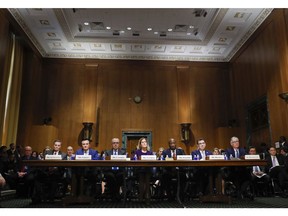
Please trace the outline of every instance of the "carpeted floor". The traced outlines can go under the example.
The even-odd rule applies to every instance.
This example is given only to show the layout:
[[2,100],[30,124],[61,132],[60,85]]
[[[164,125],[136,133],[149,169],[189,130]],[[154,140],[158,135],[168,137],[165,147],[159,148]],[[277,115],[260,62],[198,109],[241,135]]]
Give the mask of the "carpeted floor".
[[32,204],[30,199],[17,198],[5,200],[2,200],[0,204],[2,208],[288,208],[288,198],[276,197],[256,197],[253,201],[246,199],[233,199],[231,204],[221,203],[202,203],[197,199],[187,201],[180,204],[176,201],[170,202],[166,201],[154,200],[151,201],[150,205],[146,205],[145,203],[140,203],[137,201],[130,201],[125,203],[121,202],[103,201],[96,201],[91,204],[74,204],[63,206],[62,200],[57,200],[53,203],[46,203]]

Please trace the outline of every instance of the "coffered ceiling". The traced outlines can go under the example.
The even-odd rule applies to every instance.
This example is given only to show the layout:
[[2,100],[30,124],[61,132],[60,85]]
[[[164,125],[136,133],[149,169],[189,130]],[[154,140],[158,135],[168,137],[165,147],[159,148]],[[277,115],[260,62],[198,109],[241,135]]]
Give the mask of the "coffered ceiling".
[[63,9],[35,8],[31,9],[21,8],[17,9],[9,9],[10,12],[37,48],[43,57],[48,58],[82,58],[115,59],[159,60],[228,62],[239,49],[267,17],[273,9],[253,8],[235,8],[227,9],[216,8],[162,9],[106,9],[78,8]]

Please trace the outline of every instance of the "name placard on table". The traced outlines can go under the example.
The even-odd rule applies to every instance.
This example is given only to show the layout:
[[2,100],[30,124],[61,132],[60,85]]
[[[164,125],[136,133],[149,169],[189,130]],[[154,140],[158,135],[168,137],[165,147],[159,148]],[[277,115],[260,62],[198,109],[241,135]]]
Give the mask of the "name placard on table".
[[156,155],[141,155],[141,160],[156,160]]
[[209,160],[224,160],[224,158],[225,160],[224,155],[210,155],[208,156]]
[[79,160],[91,160],[91,155],[76,155],[76,158],[74,159]]
[[126,160],[126,155],[111,155],[110,158],[110,160],[122,160],[120,161],[125,160]]
[[254,160],[252,159],[259,160],[260,160],[260,155],[245,155],[245,157],[243,158],[247,159],[251,159]]
[[62,159],[61,155],[45,155],[45,160],[62,160]]
[[192,159],[192,155],[177,155],[177,160],[187,161],[191,161]]

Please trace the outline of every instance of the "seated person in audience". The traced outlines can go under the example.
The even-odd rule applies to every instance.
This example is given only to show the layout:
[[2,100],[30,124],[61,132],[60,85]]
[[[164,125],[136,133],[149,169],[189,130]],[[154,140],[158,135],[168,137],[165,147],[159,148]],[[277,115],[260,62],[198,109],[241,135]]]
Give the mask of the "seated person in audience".
[[[257,188],[257,182],[259,181],[263,181],[264,183],[263,193],[261,194],[265,195],[267,194],[269,185],[270,178],[269,175],[268,176],[266,172],[265,174],[265,167],[259,166],[252,166],[254,167],[249,167],[251,175],[251,180],[250,180],[252,184],[253,188]],[[256,155],[256,148],[252,146],[249,149],[249,155]]]
[[21,182],[25,183],[24,184],[24,187],[28,190],[27,195],[32,198],[32,202],[37,195],[34,187],[35,185],[35,181],[37,178],[38,174],[38,170],[37,168],[28,166],[23,163],[23,161],[28,160],[37,160],[37,158],[32,157],[32,147],[30,146],[26,146],[24,149],[24,155],[21,159],[21,161],[19,165],[18,174],[18,183]]
[[[122,167],[111,167],[103,169],[104,176],[106,184],[105,187],[109,188],[110,191],[112,196],[112,199],[116,201],[119,200],[120,200],[120,188],[123,184],[124,180],[124,168]],[[118,155],[126,155],[126,151],[122,150],[120,147],[120,142],[119,138],[113,138],[111,144],[111,149],[104,152],[105,156]]]
[[[197,187],[197,195],[200,196],[204,194],[206,194],[208,188],[209,178],[209,168],[207,167],[199,167],[195,168],[195,175]],[[206,148],[206,143],[204,139],[202,138],[201,138],[197,140],[197,150],[191,152],[192,158],[194,160],[206,160],[206,156],[212,155],[212,152],[208,150],[204,149]]]
[[212,154],[215,155],[221,155],[221,150],[219,148],[215,147],[213,150]]
[[[174,167],[165,167],[164,169],[163,167],[162,182],[162,186],[164,191],[167,195],[168,196],[168,200],[170,201],[174,200],[176,196],[177,182],[176,183],[175,181],[173,185],[173,178],[180,182],[180,191],[179,196],[182,196],[185,184],[186,173],[184,168]],[[174,138],[170,138],[168,142],[169,148],[163,151],[162,155],[163,155],[164,159],[171,158],[176,159],[178,154],[179,155],[185,155],[185,154],[184,150],[177,148],[176,147],[176,141]],[[178,179],[178,175],[177,173],[179,169],[179,175],[180,179]]]
[[[139,201],[142,202],[145,200],[146,204],[150,204],[151,195],[150,188],[150,180],[152,172],[152,169],[148,167],[142,167],[135,170],[138,172],[139,176]],[[137,147],[137,151],[136,149],[135,154],[137,157],[137,159],[141,159],[141,156],[144,155],[153,155],[153,153],[154,152],[150,151],[150,147],[148,143],[146,138],[143,137],[139,139]]]
[[[96,185],[98,172],[98,168],[96,167],[86,167],[82,168],[79,168],[75,169],[77,177],[78,184],[83,184],[80,182],[85,180],[81,178],[83,177],[86,179],[88,184],[84,186],[86,186],[84,193],[87,195],[94,196],[96,193]],[[84,139],[81,141],[81,145],[82,147],[76,151],[75,156],[76,161],[77,159],[77,155],[89,155],[91,156],[91,160],[100,160],[99,156],[98,155],[98,151],[91,148],[90,145],[90,140],[88,139]],[[78,193],[82,193],[83,192],[78,191]]]
[[283,148],[284,148],[288,149],[288,144],[287,140],[285,136],[280,136],[279,140],[279,144],[280,146],[278,147]]
[[[161,146],[158,150],[158,152],[156,154],[156,158],[157,160],[161,160],[161,156],[164,156],[162,154],[164,150],[163,146],[162,148]],[[163,158],[164,160],[164,157]]]
[[269,150],[269,157],[268,155],[266,159],[267,161],[267,165],[265,171],[265,172],[269,174],[270,178],[273,178],[278,179],[279,183],[279,185],[282,191],[284,196],[288,195],[287,194],[287,189],[285,186],[285,180],[288,180],[287,175],[285,164],[285,159],[283,155],[279,154],[278,155],[275,147],[270,147]]
[[37,151],[33,151],[32,153],[32,157],[38,158],[39,160],[38,156],[38,152]]

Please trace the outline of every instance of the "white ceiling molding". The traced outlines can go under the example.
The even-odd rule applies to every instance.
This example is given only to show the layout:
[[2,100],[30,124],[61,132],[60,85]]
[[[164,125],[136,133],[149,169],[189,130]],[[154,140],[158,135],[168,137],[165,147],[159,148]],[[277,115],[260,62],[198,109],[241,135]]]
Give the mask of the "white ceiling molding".
[[177,9],[87,9],[83,8],[77,9],[50,9],[46,8],[40,9],[34,8],[30,9],[20,8],[18,9],[8,9],[43,57],[48,58],[80,58],[154,60],[219,62],[228,62],[268,16],[273,9],[259,8],[241,8],[221,9],[217,8]]

